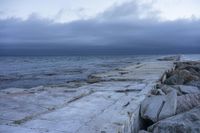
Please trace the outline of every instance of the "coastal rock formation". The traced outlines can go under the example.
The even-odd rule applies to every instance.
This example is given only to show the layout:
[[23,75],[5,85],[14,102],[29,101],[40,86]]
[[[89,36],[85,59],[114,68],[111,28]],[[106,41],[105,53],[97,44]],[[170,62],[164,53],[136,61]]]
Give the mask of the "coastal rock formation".
[[178,55],[174,56],[170,56],[157,59],[160,61],[179,61],[180,60],[180,56],[176,56]]
[[[165,80],[161,79],[161,83],[165,84],[158,84],[151,92],[151,98],[146,98],[144,102],[142,102],[141,107],[141,117],[144,121],[143,125],[147,126],[142,129],[148,129],[147,132],[158,133],[178,133],[176,132],[185,133],[200,133],[200,62],[176,62],[176,67],[173,71],[166,73]],[[151,123],[148,122],[151,121]]]
[[174,86],[164,85],[161,87],[161,90],[166,94],[167,94],[173,91],[177,91],[176,92],[178,96],[182,95],[181,91],[177,88],[179,87]]
[[173,72],[172,72],[169,77],[169,78],[166,79],[165,84],[172,85],[180,84],[184,84],[189,82],[193,80],[199,80],[199,77],[195,76],[197,75],[193,75],[187,70],[177,70]]
[[144,100],[141,104],[141,117],[144,119],[150,120],[154,122],[157,122],[159,118],[158,119],[159,115],[159,114],[163,106],[164,102],[166,98],[165,96],[152,96],[154,97],[149,97]]
[[177,103],[177,107],[176,114],[187,111],[197,106],[200,106],[200,94],[188,94],[186,95],[178,96]]
[[200,89],[196,88],[198,87],[192,86],[180,85],[178,86],[181,93],[184,94],[199,94],[200,93]]
[[167,73],[167,79],[165,80],[165,84],[171,85],[182,84],[187,84],[194,81],[199,81],[200,79],[200,63],[198,62],[194,62],[190,61],[192,62],[177,62],[176,65],[176,70],[169,73]]
[[173,91],[169,93],[166,97],[166,99],[164,104],[159,115],[159,120],[169,117],[175,114],[177,106],[177,96],[176,91]]
[[160,121],[153,125],[148,128],[148,131],[154,133],[199,133],[200,131],[200,106],[198,106],[198,107],[187,112],[179,114]]
[[144,100],[141,105],[141,117],[144,119],[150,120],[154,122],[158,122],[156,121],[166,118],[175,114],[177,105],[177,96],[176,91],[173,91],[168,94],[169,95],[163,96],[157,96],[149,97]]
[[200,90],[200,81],[192,81],[190,82],[189,82],[185,85],[190,85],[198,87]]

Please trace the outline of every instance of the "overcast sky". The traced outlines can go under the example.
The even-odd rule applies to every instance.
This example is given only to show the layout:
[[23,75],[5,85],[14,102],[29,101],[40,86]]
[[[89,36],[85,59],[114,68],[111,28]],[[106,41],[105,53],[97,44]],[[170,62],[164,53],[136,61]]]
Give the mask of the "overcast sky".
[[200,0],[0,0],[0,55],[58,55],[91,54],[151,54],[174,53],[200,53]]

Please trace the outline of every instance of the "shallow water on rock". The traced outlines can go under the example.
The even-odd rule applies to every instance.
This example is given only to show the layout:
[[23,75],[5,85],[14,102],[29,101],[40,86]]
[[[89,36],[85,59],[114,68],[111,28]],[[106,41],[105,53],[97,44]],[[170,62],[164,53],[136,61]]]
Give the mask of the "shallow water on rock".
[[53,85],[64,84],[69,81],[74,81],[74,80],[78,81],[85,80],[89,74],[102,72],[111,70],[116,68],[125,66],[145,60],[151,60],[157,56],[81,56],[44,56],[42,57],[36,56],[34,57],[0,57],[0,89],[3,89],[13,87],[29,88],[41,85]]
[[[133,56],[128,55],[126,56],[44,56],[10,57],[0,57],[0,89],[11,88],[9,87],[25,88],[29,88],[41,85],[61,85],[65,84],[70,81],[85,81],[90,74],[95,73],[105,72],[113,69],[122,67],[136,63],[144,61],[150,61],[154,60],[163,56],[164,55],[157,55]],[[182,55],[182,60],[200,60],[200,54],[196,55]]]

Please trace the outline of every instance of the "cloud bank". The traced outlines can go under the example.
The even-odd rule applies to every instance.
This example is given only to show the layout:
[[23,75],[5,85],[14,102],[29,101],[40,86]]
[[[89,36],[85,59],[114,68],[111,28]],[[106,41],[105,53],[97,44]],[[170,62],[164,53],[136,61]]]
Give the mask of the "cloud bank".
[[89,20],[80,20],[67,23],[56,23],[52,20],[45,19],[33,14],[25,21],[15,18],[0,20],[0,55],[83,55],[106,54],[155,54],[200,53],[200,20],[196,19],[186,19],[171,21],[159,21],[159,11],[156,11],[151,8],[151,4],[140,4],[136,2],[129,2],[121,5],[111,7],[106,11]]

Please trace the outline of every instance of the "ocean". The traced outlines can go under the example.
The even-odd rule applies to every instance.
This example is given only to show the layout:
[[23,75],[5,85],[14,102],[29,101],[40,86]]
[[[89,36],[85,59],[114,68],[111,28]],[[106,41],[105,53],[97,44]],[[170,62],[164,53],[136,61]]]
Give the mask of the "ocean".
[[123,67],[129,65],[145,60],[153,59],[154,56],[97,56],[43,56],[15,57],[11,57],[0,57],[0,89],[4,89],[13,87],[16,88],[29,88],[38,86],[42,85],[46,86],[51,85],[60,85],[65,84],[70,81],[74,81],[81,80],[85,81],[90,74],[95,73],[105,72],[119,67]]
[[[89,74],[96,73],[105,72],[117,68],[122,67],[143,61],[151,61],[155,59],[161,57],[156,55],[152,56],[132,56],[127,56],[44,56],[14,57],[0,57],[0,89],[13,88],[30,88],[42,85],[44,86],[59,85],[64,85],[71,81],[86,81]],[[196,59],[200,59],[200,55],[183,55],[183,59],[187,60]]]

